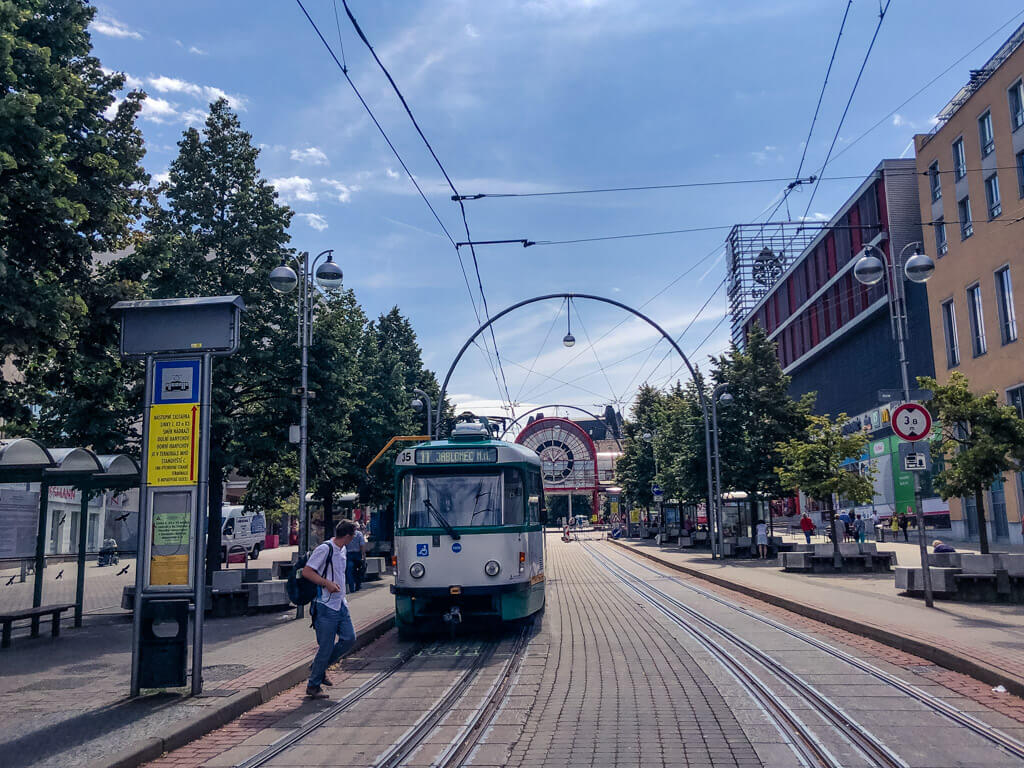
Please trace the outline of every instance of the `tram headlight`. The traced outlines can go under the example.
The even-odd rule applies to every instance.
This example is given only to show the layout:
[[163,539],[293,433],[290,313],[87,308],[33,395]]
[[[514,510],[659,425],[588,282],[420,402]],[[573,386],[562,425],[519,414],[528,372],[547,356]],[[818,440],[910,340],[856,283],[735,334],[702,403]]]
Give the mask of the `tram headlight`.
[[500,571],[500,566],[498,562],[493,560],[491,560],[486,563],[484,567],[484,571],[487,576],[493,577],[498,575]]
[[409,569],[410,576],[416,579],[422,578],[425,573],[425,568],[422,563],[414,562]]

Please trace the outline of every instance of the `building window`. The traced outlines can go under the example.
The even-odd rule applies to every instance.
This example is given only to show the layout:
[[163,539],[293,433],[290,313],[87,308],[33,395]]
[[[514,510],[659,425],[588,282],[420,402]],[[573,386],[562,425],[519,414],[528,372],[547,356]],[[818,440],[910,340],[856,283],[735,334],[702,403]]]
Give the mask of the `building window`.
[[1024,81],[1019,80],[1008,90],[1009,105],[1012,131],[1015,131],[1024,124]]
[[937,161],[930,166],[928,171],[931,194],[931,198],[933,202],[940,200],[942,196],[941,187],[941,180],[938,163]]
[[976,283],[967,289],[967,298],[971,333],[973,357],[979,357],[987,352],[980,285]]
[[1016,409],[1020,418],[1024,419],[1024,386],[1019,386],[1007,391],[1007,403]]
[[1000,216],[1002,212],[998,178],[998,174],[994,174],[985,180],[985,188],[988,207],[988,212],[990,220]]
[[961,236],[964,240],[973,235],[973,227],[969,197],[965,197],[958,202],[958,212],[960,224]]
[[954,179],[961,180],[966,174],[966,162],[963,138],[959,138],[953,142],[952,148]]
[[1009,265],[995,271],[995,282],[998,305],[1001,339],[1003,345],[1016,341],[1018,337],[1013,299],[1013,291]]
[[941,218],[933,224],[937,252],[939,257],[945,255],[948,251],[948,244],[944,220]]
[[960,361],[959,349],[956,326],[955,310],[952,298],[942,304],[942,311],[947,363],[947,368],[952,368],[958,366]]
[[994,151],[994,141],[992,120],[990,111],[986,111],[978,121],[981,152],[982,157],[986,157]]
[[1024,150],[1016,155],[1016,162],[1019,191],[1019,197],[1024,199]]

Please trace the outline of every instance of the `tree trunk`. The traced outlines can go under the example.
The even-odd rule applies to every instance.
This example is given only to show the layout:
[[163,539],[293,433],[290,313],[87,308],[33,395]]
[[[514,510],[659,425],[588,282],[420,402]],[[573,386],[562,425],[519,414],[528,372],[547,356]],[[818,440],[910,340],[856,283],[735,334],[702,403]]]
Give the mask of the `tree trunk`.
[[207,535],[206,560],[206,581],[208,585],[212,583],[212,573],[220,569],[222,564],[221,551],[222,508],[223,498],[223,466],[217,463],[210,462],[209,469]]
[[984,491],[980,486],[975,490],[976,514],[979,532],[979,546],[981,554],[989,554],[989,545],[984,506]]

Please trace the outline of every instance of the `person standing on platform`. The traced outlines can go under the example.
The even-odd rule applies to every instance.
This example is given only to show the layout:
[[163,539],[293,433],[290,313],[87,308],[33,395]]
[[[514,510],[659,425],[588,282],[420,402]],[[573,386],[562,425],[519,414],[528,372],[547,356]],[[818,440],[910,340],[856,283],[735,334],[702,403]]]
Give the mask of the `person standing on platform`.
[[346,548],[356,532],[355,524],[349,520],[342,520],[336,525],[334,537],[318,546],[310,556],[302,572],[303,578],[318,586],[317,596],[311,604],[311,612],[319,648],[311,665],[311,672],[305,694],[312,698],[326,698],[321,685],[331,686],[332,682],[326,675],[326,670],[354,646],[356,637],[349,612],[341,576],[346,573]]
[[857,542],[860,543],[864,543],[866,539],[866,528],[865,521],[860,514],[856,514],[853,525]]
[[346,584],[348,592],[353,593],[360,590],[365,570],[364,567],[367,548],[367,542],[362,529],[357,529],[347,547]]
[[756,537],[756,542],[759,559],[766,559],[768,546],[767,529],[767,525],[763,520],[759,520],[756,525],[755,533]]
[[807,544],[811,544],[811,537],[814,531],[815,527],[813,522],[808,514],[804,512],[800,520],[800,528],[804,534]]

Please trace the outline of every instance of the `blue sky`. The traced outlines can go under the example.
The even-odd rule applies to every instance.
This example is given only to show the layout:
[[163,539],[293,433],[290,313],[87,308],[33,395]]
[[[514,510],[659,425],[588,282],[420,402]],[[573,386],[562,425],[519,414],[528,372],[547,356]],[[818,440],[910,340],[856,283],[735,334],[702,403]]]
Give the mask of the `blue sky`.
[[[794,176],[846,1],[646,0],[427,0],[420,2],[349,0],[353,12],[406,98],[461,194],[519,192]],[[413,320],[428,365],[442,374],[477,323],[456,253],[293,1],[106,0],[92,29],[96,53],[105,67],[124,72],[150,95],[141,122],[147,141],[146,167],[155,175],[166,171],[184,126],[202,121],[209,99],[226,94],[261,148],[260,168],[298,214],[290,227],[294,246],[314,253],[333,247],[350,285],[371,315],[397,305]],[[895,0],[890,7],[825,176],[865,175],[884,157],[909,156],[912,134],[929,130],[932,117],[1024,18],[1019,2],[988,0],[968,14],[956,0],[931,0],[926,4]],[[607,296],[643,309],[675,336],[681,333],[725,276],[721,248],[727,228],[679,235],[524,248],[512,244],[476,249],[490,313],[535,294],[570,291]],[[567,310],[556,301],[517,311],[494,326],[509,391],[518,408],[565,402],[590,409],[615,400],[629,402],[640,382],[666,383],[679,364],[650,330],[603,304],[578,301],[571,312],[576,348],[563,348]],[[777,183],[565,197],[486,199],[466,203],[473,239],[561,240],[754,222],[786,185]],[[351,76],[457,241],[465,239],[457,207],[386,81],[347,21],[339,1],[341,40]],[[857,0],[852,7],[805,163],[804,176],[820,168],[878,19],[878,2]],[[473,348],[458,367],[449,389],[460,406],[497,414],[504,391],[482,352]],[[727,347],[726,301],[721,290],[679,341],[697,363]],[[810,211],[829,217],[859,184],[853,181],[822,181]],[[336,52],[339,37],[331,0],[303,0]],[[886,115],[1017,14],[1017,19],[906,105]],[[803,213],[810,191],[791,195],[793,217]],[[462,255],[479,305],[470,253]]]

